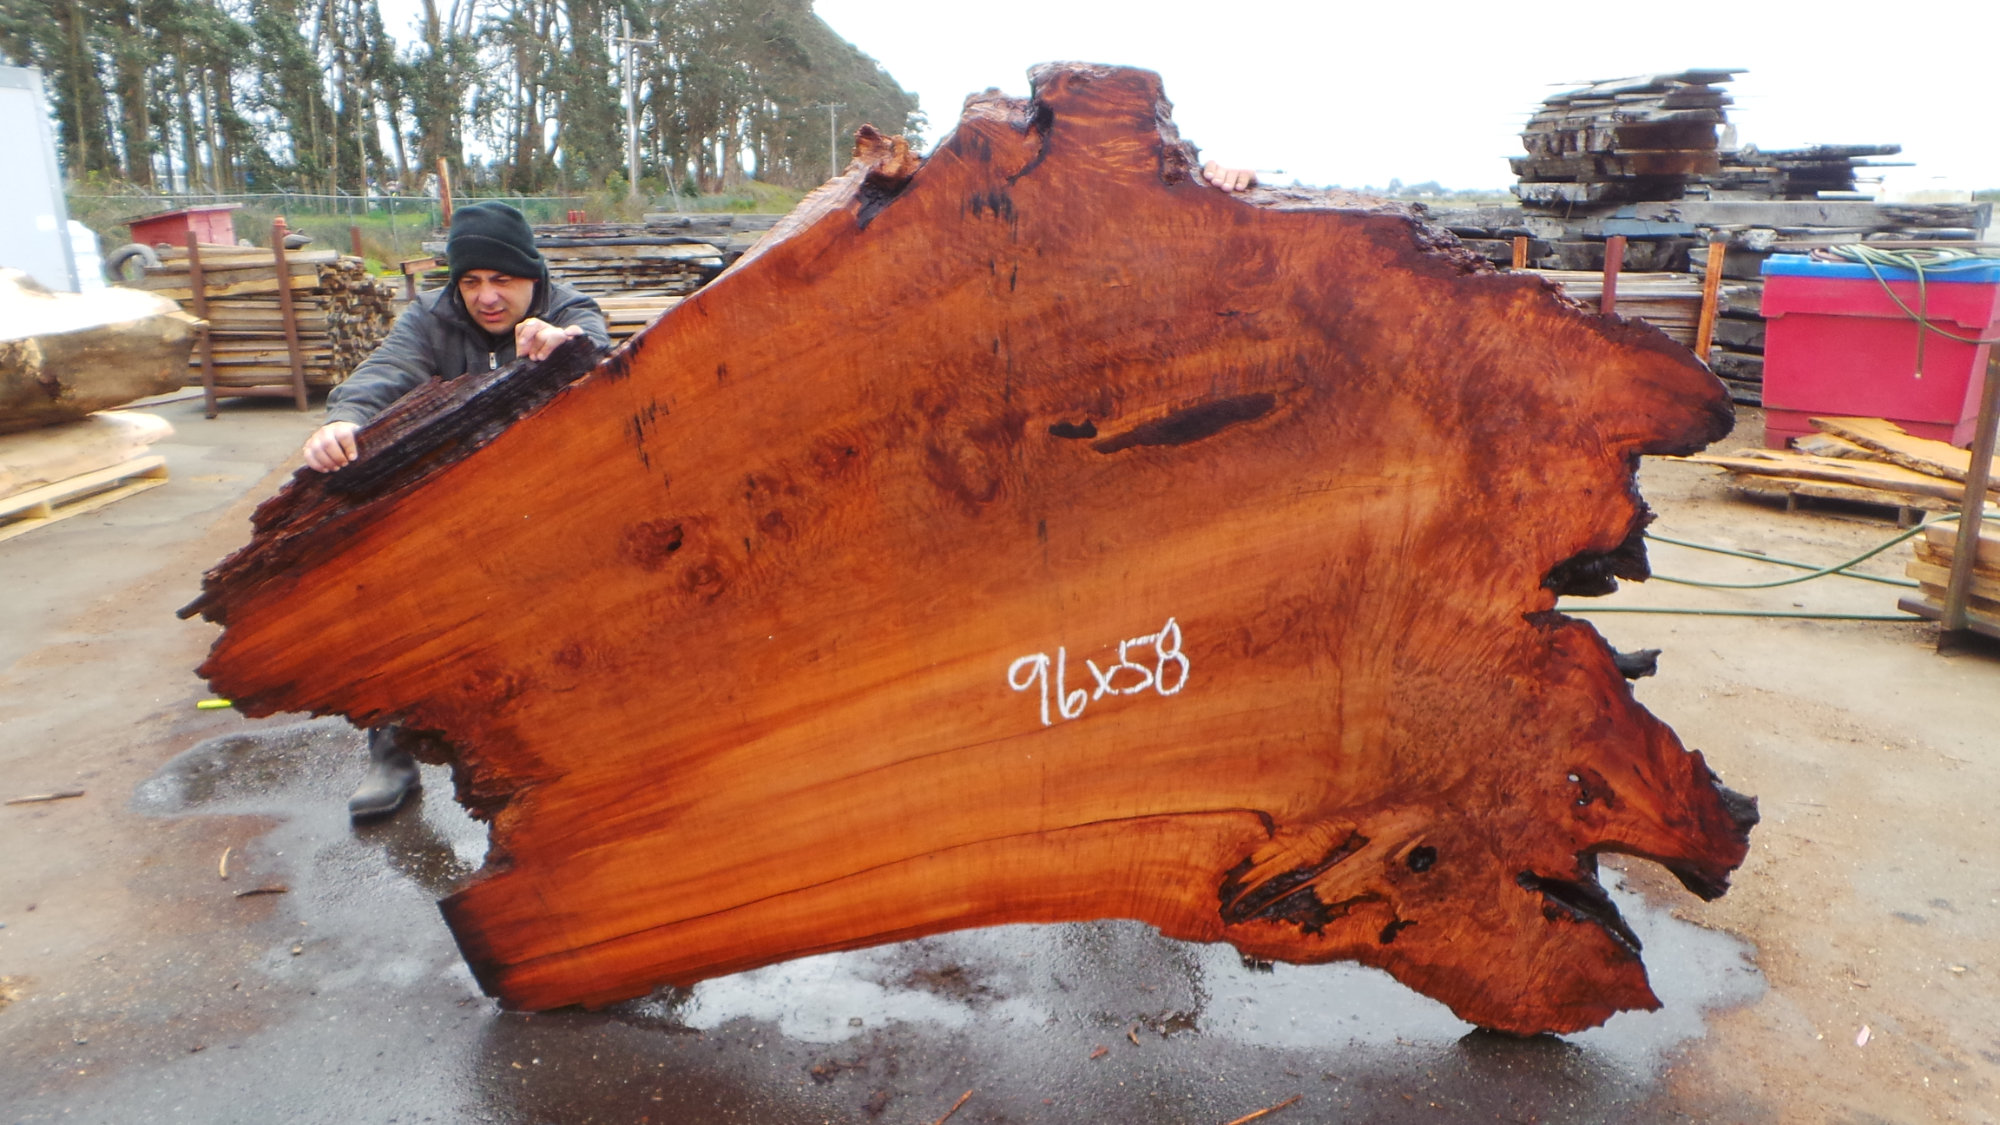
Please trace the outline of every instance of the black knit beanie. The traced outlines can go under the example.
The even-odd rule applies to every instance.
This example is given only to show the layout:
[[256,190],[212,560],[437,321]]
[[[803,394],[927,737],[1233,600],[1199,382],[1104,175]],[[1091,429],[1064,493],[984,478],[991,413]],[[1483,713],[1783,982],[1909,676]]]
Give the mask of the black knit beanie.
[[536,249],[531,228],[520,211],[504,203],[486,202],[463,205],[454,209],[447,244],[447,257],[451,285],[455,288],[464,273],[476,269],[489,269],[514,277],[542,281],[546,275],[545,262]]

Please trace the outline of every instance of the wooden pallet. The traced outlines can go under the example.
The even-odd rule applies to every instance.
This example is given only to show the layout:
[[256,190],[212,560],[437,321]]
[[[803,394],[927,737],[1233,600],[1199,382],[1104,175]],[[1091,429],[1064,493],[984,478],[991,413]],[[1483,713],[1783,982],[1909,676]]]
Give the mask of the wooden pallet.
[[168,471],[165,458],[158,455],[148,455],[0,499],[0,542],[52,522],[97,510],[120,499],[167,483]]
[[[1813,424],[1820,432],[1797,437],[1791,450],[1745,449],[1727,457],[1701,453],[1682,460],[1726,469],[1730,486],[1740,492],[1783,498],[1789,511],[1803,499],[1830,500],[1895,510],[1900,525],[1909,526],[1921,520],[1921,512],[1956,512],[1964,502],[1968,453],[1945,444],[1912,437],[1890,422],[1866,418],[1813,418]],[[2000,493],[1988,492],[1989,504]]]
[[1788,511],[1797,509],[1799,500],[1825,500],[1882,509],[1902,527],[1913,526],[1921,521],[1925,512],[1940,513],[1958,511],[1958,505],[1939,498],[1831,482],[1756,475],[1747,473],[1729,473],[1727,482],[1731,488],[1741,493],[1784,500]]

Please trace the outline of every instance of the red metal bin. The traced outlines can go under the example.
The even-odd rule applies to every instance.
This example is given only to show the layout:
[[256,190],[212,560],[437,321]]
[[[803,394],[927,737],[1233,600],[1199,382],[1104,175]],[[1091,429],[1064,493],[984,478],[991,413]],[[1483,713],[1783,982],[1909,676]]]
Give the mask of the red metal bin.
[[1881,282],[1866,264],[1817,261],[1802,255],[1774,255],[1763,264],[1762,315],[1767,319],[1763,384],[1767,447],[1783,448],[1791,438],[1812,432],[1810,417],[1836,415],[1887,418],[1912,434],[1965,446],[1972,436],[1991,344],[1971,344],[1932,332],[1920,332],[1917,321],[1889,293],[1937,327],[1963,338],[1987,340],[2000,334],[2000,259],[1925,270],[1921,288],[1914,271],[1881,267]]

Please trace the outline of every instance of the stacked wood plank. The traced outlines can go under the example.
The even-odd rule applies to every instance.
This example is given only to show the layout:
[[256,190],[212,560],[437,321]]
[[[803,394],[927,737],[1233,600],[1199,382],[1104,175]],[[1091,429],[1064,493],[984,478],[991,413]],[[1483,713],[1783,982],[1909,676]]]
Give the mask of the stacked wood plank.
[[642,223],[549,224],[535,227],[537,244],[550,266],[551,275],[595,296],[604,313],[614,345],[629,338],[720,273],[722,269],[749,249],[783,216],[779,215],[736,213],[705,214],[647,213]]
[[[626,339],[713,278],[754,245],[783,216],[774,214],[661,212],[646,214],[640,223],[614,222],[547,224],[534,227],[537,246],[548,263],[551,277],[593,296],[603,308],[614,344]],[[441,267],[424,274],[420,282],[427,287],[444,285],[449,272]],[[426,242],[423,248],[444,260],[446,242]]]
[[1991,221],[1991,204],[1888,204],[1857,194],[1857,171],[1882,165],[1869,159],[1899,153],[1895,144],[1832,144],[1789,149],[1720,148],[1717,138],[1730,100],[1719,87],[1740,71],[1695,70],[1594,84],[1547,98],[1521,135],[1526,156],[1513,158],[1521,209],[1481,208],[1435,215],[1476,253],[1502,264],[1511,258],[1511,231],[1531,237],[1530,264],[1547,270],[1602,270],[1607,237],[1625,237],[1623,270],[1704,272],[1710,242],[1726,244],[1723,277],[1745,284],[1723,302],[1708,360],[1738,402],[1761,405],[1764,327],[1757,307],[1761,264],[1773,252],[1860,241],[1961,241],[1977,239]]
[[[1732,399],[1741,404],[1761,406],[1764,361],[1765,323],[1761,315],[1762,281],[1734,280],[1725,282],[1719,289],[1717,311],[1708,361],[1712,369],[1731,390]],[[1705,262],[1706,249],[1701,252]]]
[[1683,72],[1606,81],[1550,96],[1530,119],[1521,136],[1527,155],[1510,160],[1519,181],[1513,190],[1525,205],[1549,207],[1681,198],[1688,184],[1720,170],[1716,129],[1726,121],[1725,108],[1731,100],[1718,86],[1739,72],[1734,70],[1689,70]]
[[730,212],[714,213],[657,212],[644,214],[647,230],[702,239],[720,248],[726,262],[732,262],[746,252],[783,218],[783,214]]
[[1992,222],[1992,203],[1906,204],[1848,200],[1716,200],[1688,199],[1585,209],[1562,216],[1524,207],[1421,208],[1421,214],[1455,233],[1467,249],[1502,266],[1511,262],[1513,237],[1529,237],[1529,263],[1546,271],[1594,272],[1603,269],[1607,239],[1615,234],[1627,240],[1621,265],[1628,278],[1645,271],[1704,273],[1711,241],[1724,244],[1723,283],[1709,362],[1739,403],[1760,406],[1765,326],[1760,313],[1763,262],[1773,253],[1855,242],[1958,242],[1973,239]]
[[[1906,567],[1905,575],[1920,582],[1920,595],[1934,607],[1942,609],[1956,555],[1958,528],[1950,523],[1925,528],[1924,534],[1912,540],[1913,559]],[[1994,627],[2000,627],[2000,528],[1982,521],[1967,606],[1968,613]]]
[[549,265],[551,276],[590,294],[622,293],[629,296],[682,296],[695,290],[724,268],[723,250],[699,237],[655,229],[644,223],[583,223],[536,226],[536,244]]
[[[217,386],[241,388],[290,382],[291,364],[279,292],[281,287],[291,290],[306,384],[324,389],[340,382],[384,338],[394,318],[394,284],[370,276],[360,259],[327,250],[288,253],[284,279],[280,278],[269,249],[218,245],[200,247],[209,338]],[[188,310],[195,308],[187,250],[182,247],[160,249],[161,266],[130,285],[179,301]],[[189,357],[190,383],[200,382],[201,348]]]
[[684,298],[678,297],[664,297],[617,295],[613,296],[600,296],[595,299],[605,315],[608,331],[614,345],[621,343],[653,323]]
[[[548,224],[534,226],[536,244],[549,265],[551,276],[593,295],[618,294],[625,296],[684,296],[707,282],[747,250],[783,216],[772,214],[729,213],[707,214],[666,212],[645,214],[642,223],[616,222]],[[448,247],[443,239],[423,243],[423,248],[443,261]],[[442,267],[423,276],[426,286],[443,284],[448,275]]]
[[[1640,319],[1660,329],[1677,342],[1689,347],[1695,344],[1702,301],[1701,279],[1682,273],[1623,273],[1616,280],[1615,310],[1618,315],[1630,319]],[[1597,271],[1538,270],[1533,272],[1560,285],[1566,295],[1594,309],[1600,305],[1603,297],[1604,275]]]
[[[1820,433],[1796,441],[1797,450],[1748,449],[1724,456],[1701,454],[1684,459],[1728,470],[1731,487],[1754,494],[1849,501],[1902,509],[1957,512],[1962,507],[1970,453],[1944,443],[1910,435],[1883,419],[1832,417],[1811,419]],[[1988,504],[2000,503],[2000,492],[1989,489]]]
[[1881,166],[1867,163],[1865,157],[1900,154],[1901,146],[1896,144],[1818,145],[1794,149],[1762,150],[1752,145],[1722,154],[1720,170],[1707,178],[1710,199],[1816,200],[1823,193],[1854,193],[1857,186],[1856,169]]
[[1597,217],[1599,222],[1621,227],[1611,233],[1637,234],[1630,226],[1633,222],[1696,236],[1703,244],[1719,236],[1731,244],[1730,276],[1755,277],[1761,257],[1737,258],[1737,249],[1760,253],[1804,241],[1816,243],[1913,240],[1974,241],[1992,221],[1992,203],[1897,203],[1866,200],[1688,200],[1638,204]]
[[1762,261],[1772,252],[1796,252],[1800,243],[1820,245],[1859,241],[1963,241],[1976,239],[1992,219],[1992,203],[1894,204],[1852,200],[1782,201],[1688,199],[1622,205],[1553,214],[1529,207],[1491,206],[1452,208],[1419,205],[1419,214],[1456,234],[1467,248],[1502,265],[1511,260],[1513,237],[1530,237],[1530,264],[1539,268],[1585,270],[1602,269],[1605,239],[1615,234],[1628,239],[1622,268],[1632,271],[1703,271],[1708,241],[1726,242],[1725,278],[1757,282]]

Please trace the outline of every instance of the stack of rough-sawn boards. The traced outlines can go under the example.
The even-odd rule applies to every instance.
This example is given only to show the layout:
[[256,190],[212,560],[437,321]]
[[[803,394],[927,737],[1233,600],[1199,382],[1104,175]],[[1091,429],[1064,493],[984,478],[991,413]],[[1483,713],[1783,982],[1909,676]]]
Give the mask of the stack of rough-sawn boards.
[[646,327],[683,299],[679,296],[615,295],[600,295],[595,298],[605,317],[609,334],[614,344],[620,343]]
[[[1696,276],[1679,273],[1621,273],[1615,281],[1615,311],[1620,316],[1645,320],[1682,345],[1692,348],[1696,344],[1703,299],[1702,279]],[[1566,295],[1596,310],[1602,307],[1605,276],[1601,271],[1535,270],[1538,275],[1559,284]]]
[[632,336],[711,279],[755,243],[782,216],[744,213],[695,214],[647,213],[641,223],[589,223],[536,225],[536,244],[549,263],[551,275],[593,296],[603,310],[614,344]]
[[[175,299],[208,322],[208,343],[218,388],[242,388],[290,383],[293,374],[280,294],[281,283],[271,249],[203,244],[199,249],[206,301],[202,309],[194,299],[188,254],[184,246],[160,249],[161,265],[129,285]],[[340,382],[385,336],[394,318],[393,287],[370,276],[361,260],[330,251],[289,251],[282,285],[291,291],[304,379],[309,387],[327,388]],[[190,356],[191,384],[200,382],[201,346]]]
[[[1947,522],[1925,527],[1923,534],[1913,540],[1914,560],[1906,566],[1906,575],[1920,582],[1920,594],[1935,608],[1941,608],[1945,600],[1956,551],[1957,527]],[[2000,526],[1982,521],[1967,604],[1968,612],[1995,626],[2000,626]]]
[[[1909,435],[1893,423],[1873,418],[1828,417],[1811,419],[1820,433],[1796,441],[1797,450],[1748,449],[1729,456],[1695,455],[1684,460],[1728,470],[1732,487],[1757,494],[1851,501],[1901,509],[1957,511],[1962,507],[1971,454],[1948,444]],[[1989,508],[2000,496],[1989,488]]]
[[607,222],[539,225],[535,229],[536,245],[548,263],[552,275],[591,295],[617,293],[629,296],[683,296],[697,288],[723,268],[722,250],[702,237],[652,229],[645,224]]
[[1526,154],[1510,161],[1520,181],[1513,190],[1525,204],[1564,208],[1574,204],[1680,199],[1686,186],[1719,169],[1716,129],[1726,120],[1724,109],[1731,99],[1718,87],[1736,74],[1737,70],[1693,70],[1603,82],[1547,97],[1521,133]]
[[[747,213],[702,214],[667,212],[646,214],[642,223],[612,222],[541,224],[534,227],[537,248],[548,263],[551,278],[571,285],[594,298],[605,313],[610,336],[615,344],[633,335],[710,280],[751,247],[783,215]],[[424,276],[426,286],[444,284],[447,275],[441,267]],[[447,248],[443,240],[423,243],[424,249],[442,258]]]

